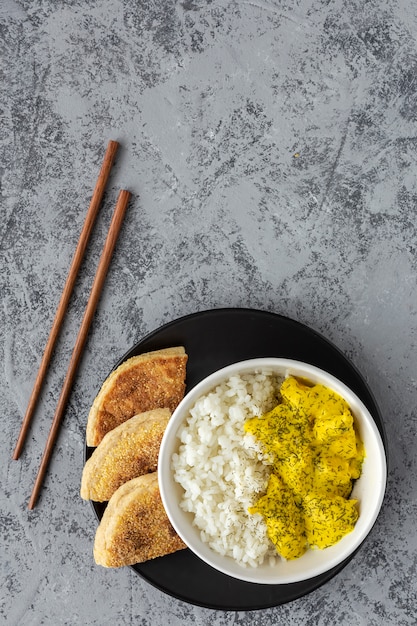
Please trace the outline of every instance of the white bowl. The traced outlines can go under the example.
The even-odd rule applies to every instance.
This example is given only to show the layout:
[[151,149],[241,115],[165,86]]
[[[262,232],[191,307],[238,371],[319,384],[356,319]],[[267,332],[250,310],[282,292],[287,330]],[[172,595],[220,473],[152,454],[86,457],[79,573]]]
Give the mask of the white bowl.
[[[298,582],[320,575],[340,564],[357,550],[373,527],[383,501],[386,485],[386,459],[383,442],[375,422],[364,404],[347,386],[331,375],[316,367],[297,361],[280,358],[259,358],[233,364],[211,374],[189,391],[172,415],[161,444],[158,467],[158,478],[162,500],[168,516],[176,532],[197,556],[217,570],[240,580],[265,584],[284,584]],[[332,389],[348,402],[365,448],[366,454],[360,478],[355,481],[352,497],[359,500],[359,517],[353,530],[336,544],[323,550],[309,550],[300,558],[288,561],[282,559],[272,566],[267,563],[254,567],[239,565],[233,558],[219,555],[200,539],[200,532],[193,524],[193,515],[182,510],[179,504],[184,489],[174,480],[171,464],[172,457],[179,447],[178,431],[198,398],[211,390],[234,374],[253,373],[260,370],[270,370],[286,376],[291,375],[308,379],[313,383],[320,383]]]

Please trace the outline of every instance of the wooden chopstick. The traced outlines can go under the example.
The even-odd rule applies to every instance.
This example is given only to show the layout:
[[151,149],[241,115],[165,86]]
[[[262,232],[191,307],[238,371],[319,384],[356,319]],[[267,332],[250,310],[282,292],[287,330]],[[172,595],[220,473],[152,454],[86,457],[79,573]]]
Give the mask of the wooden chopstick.
[[94,280],[89,298],[74,348],[50,430],[43,455],[28,506],[29,509],[33,509],[37,501],[42,484],[50,459],[72,385],[83,350],[90,326],[102,289],[117,238],[129,200],[131,196],[130,191],[120,190],[116,206]]
[[30,424],[48,368],[52,355],[53,349],[61,327],[84,254],[88,240],[102,200],[105,189],[116,154],[119,143],[111,140],[108,144],[86,217],[69,271],[46,346],[29,401],[12,458],[16,461],[21,454]]

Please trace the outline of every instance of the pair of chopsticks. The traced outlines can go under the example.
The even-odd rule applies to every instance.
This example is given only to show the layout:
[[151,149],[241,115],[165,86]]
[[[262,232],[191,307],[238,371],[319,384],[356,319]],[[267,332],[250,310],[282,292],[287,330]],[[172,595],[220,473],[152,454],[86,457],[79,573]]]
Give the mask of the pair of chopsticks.
[[[72,386],[102,289],[127,206],[131,196],[130,192],[126,190],[120,190],[117,201],[84,314],[53,419],[31,496],[27,507],[32,510],[36,504],[49,463]],[[34,412],[52,355],[53,349],[61,327],[84,254],[106,187],[119,145],[117,141],[109,141],[93,194],[56,313],[23,421],[12,458],[16,460],[20,457]]]

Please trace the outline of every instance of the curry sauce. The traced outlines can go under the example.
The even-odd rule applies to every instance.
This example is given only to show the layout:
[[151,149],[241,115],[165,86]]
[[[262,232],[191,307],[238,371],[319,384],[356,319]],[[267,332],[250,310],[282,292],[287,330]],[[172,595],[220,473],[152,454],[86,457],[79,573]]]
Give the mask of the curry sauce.
[[276,547],[279,554],[286,559],[297,559],[310,547],[323,549],[334,544],[353,529],[359,515],[356,500],[349,498],[354,480],[359,477],[365,452],[355,426],[353,417],[347,402],[333,391],[320,384],[313,385],[294,377],[288,377],[281,385],[282,402],[265,415],[247,420],[244,426],[246,432],[252,434],[261,444],[266,459],[272,468],[266,492],[248,511],[252,514],[259,513],[264,517],[269,537]]

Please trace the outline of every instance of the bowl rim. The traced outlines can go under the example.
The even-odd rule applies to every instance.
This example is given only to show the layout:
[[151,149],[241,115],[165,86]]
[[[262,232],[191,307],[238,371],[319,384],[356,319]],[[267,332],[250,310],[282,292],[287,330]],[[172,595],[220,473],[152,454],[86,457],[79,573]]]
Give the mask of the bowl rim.
[[[371,531],[379,514],[385,495],[387,479],[387,456],[382,437],[370,412],[362,401],[348,386],[333,375],[318,367],[303,361],[278,357],[260,357],[235,362],[219,369],[205,377],[189,390],[173,412],[161,442],[158,463],[158,479],[162,502],[172,526],[193,553],[209,565],[222,573],[244,581],[265,584],[283,584],[301,582],[322,574],[338,565],[357,551]],[[379,465],[378,470],[378,480],[375,486],[371,511],[362,523],[359,532],[356,528],[335,545],[348,544],[345,549],[334,549],[335,554],[331,556],[333,546],[323,551],[310,550],[306,553],[329,554],[330,559],[322,558],[319,566],[311,567],[306,573],[273,573],[274,567],[264,570],[260,566],[256,568],[241,566],[230,557],[223,557],[209,548],[199,537],[199,531],[195,529],[194,534],[198,536],[195,542],[190,539],[182,527],[182,520],[192,515],[182,512],[173,494],[177,490],[182,488],[173,478],[171,467],[172,454],[178,446],[177,433],[186,416],[183,412],[189,410],[200,396],[204,395],[233,374],[242,374],[276,368],[282,369],[284,375],[302,376],[314,383],[321,382],[346,399],[355,416],[358,412],[365,418],[365,425],[373,439]],[[265,570],[269,575],[262,577]]]

